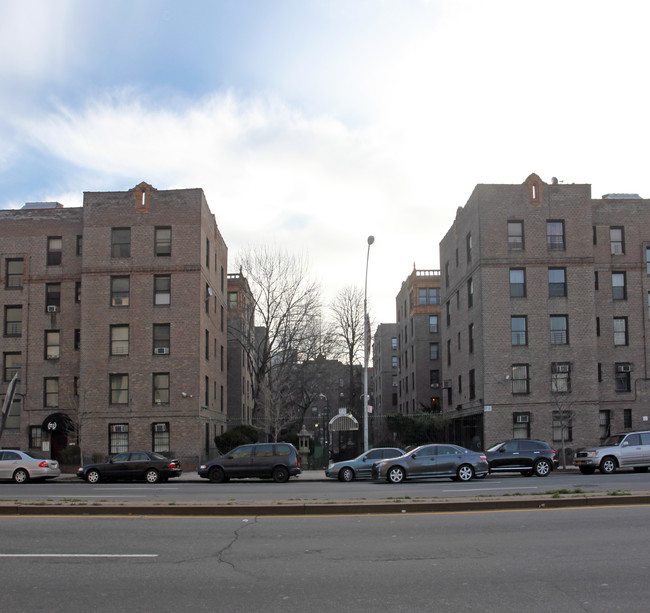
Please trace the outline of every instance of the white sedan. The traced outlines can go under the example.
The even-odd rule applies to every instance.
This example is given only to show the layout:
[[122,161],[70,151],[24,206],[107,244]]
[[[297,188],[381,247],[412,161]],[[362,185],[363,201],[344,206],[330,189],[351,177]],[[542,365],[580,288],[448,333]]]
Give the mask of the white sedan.
[[61,472],[58,461],[39,458],[34,458],[24,452],[16,450],[0,450],[0,479],[5,479],[12,480],[16,483],[25,483],[32,479],[52,479],[60,476]]

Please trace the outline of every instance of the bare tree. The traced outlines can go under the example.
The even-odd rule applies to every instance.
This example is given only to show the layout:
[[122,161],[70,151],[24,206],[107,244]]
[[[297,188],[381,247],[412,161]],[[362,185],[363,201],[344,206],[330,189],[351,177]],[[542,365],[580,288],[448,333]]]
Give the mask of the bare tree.
[[348,399],[349,407],[352,411],[357,408],[359,395],[355,385],[355,365],[362,364],[364,347],[364,298],[363,291],[355,286],[346,286],[336,295],[330,307],[333,322],[332,329],[332,334],[336,344],[337,353],[343,358],[348,370]]
[[244,251],[238,259],[241,272],[246,279],[250,288],[253,308],[249,310],[248,328],[256,330],[256,334],[236,336],[237,330],[233,330],[235,337],[241,342],[253,373],[253,418],[257,425],[266,424],[274,441],[283,429],[300,419],[295,402],[291,402],[292,382],[298,364],[317,356],[322,349],[319,285],[308,277],[308,265],[303,259],[280,249],[267,246],[261,246]]

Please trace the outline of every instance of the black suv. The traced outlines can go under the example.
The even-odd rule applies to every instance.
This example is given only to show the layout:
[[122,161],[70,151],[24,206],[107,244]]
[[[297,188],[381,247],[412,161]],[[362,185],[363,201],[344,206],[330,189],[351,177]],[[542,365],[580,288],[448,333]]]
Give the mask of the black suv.
[[487,458],[491,472],[519,472],[526,477],[534,474],[540,477],[548,476],[553,469],[557,467],[556,452],[545,441],[524,439],[514,439],[497,444],[486,451]]
[[203,478],[207,478],[212,482],[218,483],[225,482],[232,478],[271,478],[277,482],[286,482],[290,476],[297,476],[301,472],[299,455],[294,446],[288,443],[262,443],[241,445],[225,455],[200,466],[198,470],[198,475]]

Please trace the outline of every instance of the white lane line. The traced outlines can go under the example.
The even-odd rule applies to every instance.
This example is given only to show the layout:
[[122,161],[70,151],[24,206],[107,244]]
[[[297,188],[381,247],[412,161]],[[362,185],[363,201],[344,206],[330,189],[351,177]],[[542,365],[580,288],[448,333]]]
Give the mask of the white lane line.
[[149,558],[158,557],[158,554],[46,554],[42,553],[22,554],[0,554],[0,558]]
[[[79,495],[81,496],[73,495],[51,495],[46,498],[63,498],[67,499],[88,498],[99,498],[104,499],[112,497],[107,494],[103,495]],[[118,494],[113,497],[128,498],[145,498],[145,495],[126,495]]]
[[508,488],[504,487],[486,488],[458,488],[443,490],[445,492],[465,491],[469,492],[482,491],[491,491],[514,490],[530,489],[532,490],[539,489],[539,487],[533,486],[526,487],[512,487]]

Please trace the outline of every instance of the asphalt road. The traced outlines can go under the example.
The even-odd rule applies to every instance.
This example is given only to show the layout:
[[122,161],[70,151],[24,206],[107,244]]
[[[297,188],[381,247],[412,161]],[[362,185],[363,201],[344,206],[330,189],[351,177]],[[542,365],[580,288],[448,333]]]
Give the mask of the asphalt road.
[[232,481],[224,484],[213,484],[190,473],[165,484],[149,485],[145,483],[102,483],[91,485],[74,477],[49,482],[18,485],[11,483],[0,483],[0,500],[50,501],[65,500],[78,500],[91,504],[95,502],[148,502],[177,503],[202,502],[239,502],[299,501],[303,502],[326,501],[385,501],[409,499],[454,498],[529,495],[538,495],[560,491],[595,493],[624,492],[650,492],[650,473],[619,472],[613,475],[583,475],[576,471],[557,471],[545,478],[532,477],[526,478],[516,474],[492,475],[484,479],[463,483],[445,479],[414,481],[398,484],[391,484],[384,482],[358,481],[346,483],[325,479],[322,472],[311,473],[283,484],[259,480]]
[[650,506],[631,507],[410,515],[252,518],[179,518],[7,517],[0,519],[0,610],[18,613],[85,611],[96,612],[237,612],[292,613],[318,609],[361,612],[477,611],[574,613],[647,612],[650,599],[649,565]]

